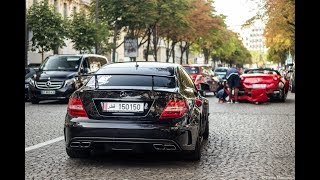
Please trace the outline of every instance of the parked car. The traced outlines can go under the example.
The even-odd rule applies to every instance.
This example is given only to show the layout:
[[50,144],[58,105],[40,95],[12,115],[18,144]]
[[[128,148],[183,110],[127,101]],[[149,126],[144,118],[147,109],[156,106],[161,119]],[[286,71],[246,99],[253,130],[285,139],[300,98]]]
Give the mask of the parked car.
[[271,100],[278,100],[282,102],[284,102],[286,99],[289,88],[289,84],[288,79],[280,75],[280,73],[276,70],[268,68],[260,68],[258,69],[247,69],[241,76],[241,78],[239,90],[239,96],[245,95],[248,97],[250,97],[252,93],[252,90],[259,89],[265,89],[266,94],[270,101]]
[[226,80],[226,76],[227,70],[230,68],[226,67],[218,67],[216,68],[215,68],[214,72],[219,76],[219,80],[221,81]]
[[25,68],[25,101],[28,101],[29,100],[28,93],[29,83],[32,76],[37,73],[36,69],[32,68]]
[[292,72],[289,79],[289,88],[292,93],[295,93],[295,65],[293,65],[293,67],[291,71],[292,71]]
[[102,66],[108,63],[108,61],[106,57],[94,54],[82,54],[78,55],[74,54],[70,54],[68,55],[54,55],[47,57],[41,65],[37,73],[31,78],[29,82],[28,93],[31,103],[36,104],[43,100],[68,100],[69,96],[77,89],[81,87],[88,79],[87,77],[76,78],[76,75],[87,75],[95,72]]
[[41,64],[42,63],[30,63],[26,66],[29,68],[34,68],[34,69],[38,70]]
[[219,82],[220,82],[218,75],[213,72],[211,66],[203,64],[193,64],[189,65],[183,65],[183,66],[194,82],[196,86],[201,92],[202,96],[206,96],[207,92],[212,92],[215,94],[219,86]]
[[185,155],[186,159],[199,160],[201,155],[200,147],[202,138],[207,139],[209,135],[209,123],[208,119],[209,111],[209,101],[200,95],[191,78],[181,65],[171,63],[149,62],[128,62],[126,63],[117,63],[106,65],[96,72],[86,84],[72,94],[69,100],[66,117],[65,118],[64,131],[66,150],[69,157],[74,158],[88,157],[92,151],[97,151],[101,150],[105,152],[119,151],[142,152],[176,152]]

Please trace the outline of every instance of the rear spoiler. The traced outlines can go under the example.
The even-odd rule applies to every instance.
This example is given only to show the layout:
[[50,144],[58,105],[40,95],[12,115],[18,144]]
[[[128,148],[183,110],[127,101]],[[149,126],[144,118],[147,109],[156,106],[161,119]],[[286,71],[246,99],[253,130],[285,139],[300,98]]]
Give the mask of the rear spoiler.
[[115,74],[113,73],[111,74],[91,74],[77,75],[74,77],[81,77],[85,76],[83,77],[94,76],[95,78],[95,89],[98,89],[99,88],[99,84],[98,81],[97,76],[112,75],[121,75],[138,76],[152,76],[152,91],[154,91],[154,77],[162,77],[175,78],[176,80],[176,76],[161,75],[147,74],[127,74],[119,73]]

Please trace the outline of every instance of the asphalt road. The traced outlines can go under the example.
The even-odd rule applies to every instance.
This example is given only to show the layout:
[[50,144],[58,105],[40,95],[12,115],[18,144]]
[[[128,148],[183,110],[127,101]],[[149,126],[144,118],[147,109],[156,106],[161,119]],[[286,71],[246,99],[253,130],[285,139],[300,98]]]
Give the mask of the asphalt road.
[[[55,101],[44,101],[37,105],[25,102],[25,149],[25,179],[129,179],[198,179],[287,179],[295,179],[295,94],[289,93],[286,103],[273,102],[256,105],[250,103],[228,104],[218,102],[217,98],[210,96],[210,133],[208,141],[204,141],[202,147],[202,159],[198,162],[185,161],[171,154],[144,155],[126,154],[104,155],[97,155],[87,159],[69,159],[66,153],[63,138],[63,125],[67,104],[60,103]],[[47,145],[39,144],[50,141]],[[57,141],[52,143],[51,139]]]

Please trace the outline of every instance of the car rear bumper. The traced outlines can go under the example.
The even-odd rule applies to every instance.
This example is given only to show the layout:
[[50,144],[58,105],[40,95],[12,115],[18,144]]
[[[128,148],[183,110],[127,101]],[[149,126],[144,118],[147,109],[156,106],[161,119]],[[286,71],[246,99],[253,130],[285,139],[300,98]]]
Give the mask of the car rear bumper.
[[174,125],[162,124],[140,124],[124,121],[93,120],[85,118],[74,118],[69,121],[67,117],[65,125],[65,138],[66,148],[71,148],[73,149],[82,148],[94,150],[103,150],[107,152],[112,151],[123,151],[146,152],[169,151],[174,152],[194,150],[197,136],[198,128],[196,125],[190,125],[192,124],[184,125],[179,124]]
[[[273,99],[277,99],[281,97],[280,94],[281,96],[280,92],[281,94],[281,90],[275,89],[270,89],[272,90],[268,90],[267,89],[266,94],[268,97],[268,98]],[[239,96],[244,95],[251,97],[251,90],[239,90]]]

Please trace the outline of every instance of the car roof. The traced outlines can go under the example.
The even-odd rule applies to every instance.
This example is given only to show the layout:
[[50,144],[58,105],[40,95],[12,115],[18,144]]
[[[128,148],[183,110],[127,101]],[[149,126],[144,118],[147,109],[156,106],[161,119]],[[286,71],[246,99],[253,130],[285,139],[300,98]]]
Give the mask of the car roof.
[[172,76],[175,74],[174,69],[182,65],[173,63],[153,62],[148,62],[142,61],[144,62],[129,62],[119,63],[107,64],[101,67],[97,72],[97,74],[124,74],[122,75],[129,74],[135,74],[154,75]]
[[55,54],[50,56],[81,56],[85,58],[85,57],[92,56],[98,57],[107,58],[107,57],[101,55],[95,54]]
[[203,67],[203,66],[207,67],[211,67],[211,65],[209,64],[184,64],[186,65],[181,65],[185,67],[192,66],[190,67],[194,66],[201,67],[199,66]]

